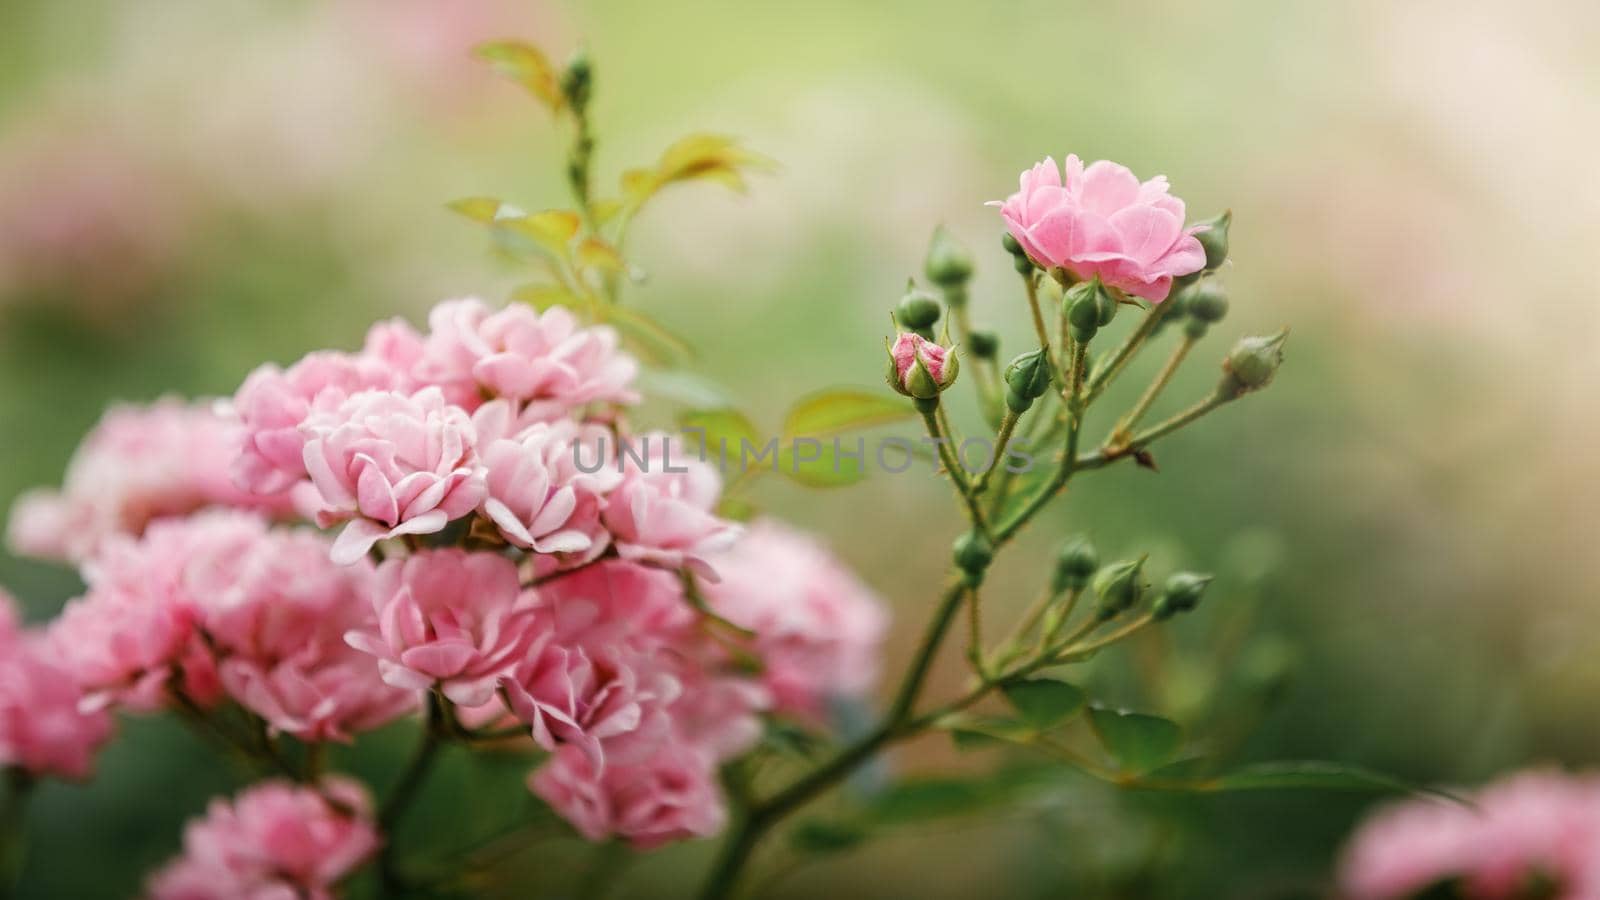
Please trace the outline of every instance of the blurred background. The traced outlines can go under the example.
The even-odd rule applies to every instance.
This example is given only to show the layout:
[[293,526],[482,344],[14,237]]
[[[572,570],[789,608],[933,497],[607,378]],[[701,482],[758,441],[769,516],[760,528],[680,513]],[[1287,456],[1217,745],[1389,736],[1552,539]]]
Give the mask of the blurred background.
[[[483,38],[526,37],[560,58],[582,42],[596,61],[600,177],[649,161],[684,130],[734,133],[781,164],[741,196],[706,187],[673,189],[639,222],[631,255],[650,275],[629,299],[696,343],[695,367],[771,428],[788,402],[819,385],[880,383],[886,316],[941,221],[979,254],[972,313],[1022,350],[1028,323],[990,201],[1015,191],[1016,173],[1046,155],[1117,159],[1144,177],[1165,173],[1196,218],[1232,207],[1231,312],[1166,397],[1171,409],[1208,389],[1233,338],[1293,325],[1288,364],[1273,387],[1157,447],[1160,473],[1120,466],[1084,479],[1013,554],[988,591],[997,623],[1032,598],[1057,540],[1087,527],[1106,556],[1148,552],[1161,572],[1186,565],[1220,574],[1203,611],[1167,630],[1173,647],[1141,646],[1098,664],[1090,679],[1102,697],[1183,718],[1239,759],[1318,758],[1358,762],[1436,784],[1466,784],[1529,762],[1590,766],[1600,754],[1600,555],[1595,555],[1600,315],[1592,287],[1600,198],[1591,156],[1600,130],[1600,6],[1585,2],[1121,3],[821,1],[805,5],[529,0],[8,0],[0,6],[0,510],[28,486],[57,483],[72,449],[110,401],[230,394],[249,368],[325,346],[356,347],[368,322],[469,293],[499,299],[519,280],[444,202],[488,193],[534,208],[567,203],[559,174],[565,136],[535,103],[467,58]],[[1179,798],[1118,794],[1074,782],[1033,785],[1019,814],[932,823],[798,869],[770,895],[1288,897],[1323,893],[1341,838],[1369,800],[1325,793]],[[175,724],[129,720],[89,786],[47,785],[32,812],[25,896],[125,896],[178,845],[180,824],[238,777]],[[894,607],[890,670],[901,667],[937,587],[956,515],[939,481],[879,475],[843,492],[761,485],[760,505],[822,533]],[[40,621],[79,589],[72,573],[0,554],[0,578]],[[929,739],[897,754],[891,765],[943,771],[985,763]],[[699,870],[709,848],[697,845],[645,863],[633,884],[661,890],[652,872]],[[463,791],[418,827],[439,829],[496,801]],[[1161,353],[1122,379],[1090,433],[1132,399]],[[402,752],[379,737],[358,763],[383,776]],[[955,689],[962,671],[953,653],[935,689]]]

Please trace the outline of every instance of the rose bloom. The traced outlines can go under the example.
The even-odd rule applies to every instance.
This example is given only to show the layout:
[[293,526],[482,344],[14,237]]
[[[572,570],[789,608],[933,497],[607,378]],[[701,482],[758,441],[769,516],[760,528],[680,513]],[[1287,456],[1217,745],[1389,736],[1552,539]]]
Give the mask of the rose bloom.
[[579,562],[598,556],[609,545],[609,536],[599,522],[605,495],[623,480],[617,466],[601,460],[594,472],[581,471],[579,453],[586,468],[601,448],[616,442],[607,428],[596,425],[583,425],[567,420],[550,423],[536,422],[506,437],[490,440],[487,436],[494,427],[485,422],[505,408],[504,401],[495,401],[482,407],[474,417],[480,435],[481,459],[486,471],[487,498],[482,509],[510,544],[542,554],[574,554]]
[[430,331],[416,373],[424,382],[441,386],[451,401],[473,410],[486,394],[519,402],[526,416],[545,421],[561,418],[590,403],[632,404],[639,399],[630,387],[638,366],[630,356],[618,350],[616,332],[605,326],[582,327],[570,311],[557,306],[540,313],[521,303],[494,310],[480,300],[469,298],[440,303],[429,315]]
[[139,536],[150,522],[165,517],[180,516],[208,507],[255,508],[276,516],[289,513],[289,497],[281,494],[257,495],[235,488],[228,470],[235,440],[230,424],[207,403],[192,404],[168,397],[148,406],[123,405],[110,408],[72,456],[62,489],[34,491],[19,499],[9,522],[9,543],[20,553],[41,558],[80,562],[90,557],[108,538],[116,535]]
[[350,395],[368,390],[411,390],[415,386],[409,372],[421,350],[421,337],[400,319],[376,324],[369,331],[364,349],[356,354],[328,351],[313,352],[285,370],[269,364],[253,370],[225,408],[237,425],[237,436],[240,446],[232,466],[232,476],[239,487],[259,494],[286,490],[307,478],[303,452],[306,439],[299,426],[314,412],[328,412],[338,409]]
[[671,743],[636,766],[608,765],[602,772],[579,746],[564,746],[529,777],[529,788],[572,824],[587,840],[598,841],[613,838],[625,840],[640,850],[648,850],[676,840],[710,836],[721,830],[726,821],[726,809],[716,782],[714,763],[704,754],[687,745]]
[[1486,900],[1519,900],[1533,884],[1549,884],[1553,892],[1538,895],[1578,899],[1600,897],[1600,778],[1571,776],[1551,770],[1518,773],[1486,787],[1473,798],[1476,809],[1428,800],[1410,800],[1381,809],[1358,829],[1343,854],[1340,870],[1341,894],[1354,900],[1393,900],[1416,896],[1442,883],[1459,883],[1461,895]]
[[769,519],[751,526],[735,546],[711,559],[722,580],[703,586],[706,599],[721,616],[756,633],[754,649],[764,664],[763,680],[772,692],[779,710],[815,719],[824,713],[829,698],[861,696],[873,686],[889,619],[880,599],[816,540]]
[[0,588],[0,765],[18,767],[36,776],[53,775],[70,779],[83,779],[90,775],[94,754],[112,733],[112,722],[106,711],[80,711],[81,694],[70,672],[60,666],[40,636],[19,630],[13,600],[4,590]]
[[1205,252],[1194,235],[1199,227],[1184,230],[1185,208],[1183,201],[1170,195],[1167,181],[1162,175],[1141,183],[1127,167],[1103,160],[1086,167],[1076,155],[1067,156],[1064,176],[1049,157],[1020,176],[1020,190],[998,205],[1011,234],[1037,264],[1046,268],[1064,268],[1080,279],[1100,278],[1103,283],[1156,303],[1166,299],[1174,278],[1200,271],[1205,266]]
[[397,392],[367,391],[353,395],[335,410],[313,415],[299,427],[307,438],[303,452],[305,467],[321,501],[315,517],[322,527],[349,520],[333,546],[332,557],[345,565],[366,554],[379,539],[438,532],[450,521],[472,513],[485,496],[484,471],[476,452],[476,431],[467,412],[446,402],[439,388],[429,387],[410,395]]
[[452,702],[468,707],[481,707],[491,700],[501,676],[506,675],[534,640],[532,596],[521,591],[516,565],[500,555],[482,552],[472,553],[454,548],[422,552],[383,563],[372,583],[371,602],[376,614],[376,627],[349,631],[345,637],[350,646],[376,657],[382,678],[391,685],[413,691],[439,687]]
[[907,332],[898,335],[890,350],[896,377],[902,387],[909,391],[916,361],[920,358],[922,364],[934,381],[941,384],[945,382],[950,350],[934,342],[926,340],[919,335]]
[[184,832],[183,855],[152,876],[147,888],[152,900],[331,900],[335,886],[377,852],[382,840],[372,822],[371,802],[362,786],[350,780],[329,778],[315,788],[278,781],[263,782],[241,793],[232,803],[220,798],[212,801],[205,817],[191,822]]
[[561,575],[536,589],[540,618],[550,622],[563,644],[599,649],[624,644],[640,649],[686,646],[695,640],[697,616],[683,596],[683,586],[676,573],[620,560],[607,560]]
[[663,433],[654,433],[627,439],[619,451],[626,477],[609,496],[602,520],[611,533],[618,552],[623,559],[672,568],[687,566],[710,579],[716,575],[704,560],[729,546],[738,538],[740,527],[714,514],[722,487],[720,476],[712,466],[697,458],[674,438]]
[[119,702],[135,709],[150,710],[166,704],[168,683],[176,676],[187,698],[204,706],[216,701],[221,695],[210,650],[195,637],[203,606],[236,578],[241,564],[268,532],[264,521],[249,513],[218,510],[182,519],[165,519],[152,524],[141,538],[113,537],[83,572],[89,587],[83,597],[69,603],[48,629],[48,637],[56,657],[85,691],[87,707]]

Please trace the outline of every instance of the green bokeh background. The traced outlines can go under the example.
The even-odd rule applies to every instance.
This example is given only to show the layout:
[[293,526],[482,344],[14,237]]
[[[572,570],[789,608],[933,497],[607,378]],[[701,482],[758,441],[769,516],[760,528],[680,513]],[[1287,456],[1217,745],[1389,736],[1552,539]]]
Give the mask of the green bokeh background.
[[[1595,592],[1597,314],[1590,289],[1600,204],[1586,147],[1600,134],[1599,15],[1586,4],[1160,2],[1132,3],[513,3],[9,0],[0,9],[0,197],[33,194],[0,210],[17,221],[44,214],[74,175],[16,162],[39,134],[148,162],[157,190],[117,208],[133,222],[178,222],[150,267],[88,278],[105,260],[88,251],[50,278],[0,283],[0,510],[26,487],[57,482],[72,449],[109,401],[228,394],[254,364],[357,343],[368,322],[466,293],[500,298],[519,280],[443,202],[488,193],[532,207],[563,204],[560,133],[541,110],[457,52],[480,37],[517,34],[561,54],[582,41],[596,60],[601,173],[646,161],[686,129],[736,133],[782,166],[739,197],[710,186],[673,190],[640,221],[631,255],[649,274],[629,299],[696,343],[695,367],[769,428],[789,401],[823,384],[877,384],[887,312],[939,221],[980,252],[973,314],[1021,350],[1028,321],[987,201],[1012,191],[1016,172],[1046,154],[1119,159],[1144,176],[1165,172],[1195,215],[1233,208],[1232,310],[1168,393],[1169,406],[1208,389],[1233,337],[1293,325],[1288,364],[1277,384],[1159,447],[1160,474],[1120,466],[1086,479],[1014,550],[987,589],[996,623],[1029,600],[1060,537],[1087,528],[1109,555],[1149,551],[1161,571],[1189,565],[1222,574],[1206,609],[1170,628],[1195,665],[1141,677],[1135,658],[1108,659],[1090,679],[1107,699],[1161,710],[1206,677],[1207,639],[1251,596],[1250,634],[1290,649],[1289,678],[1240,757],[1347,759],[1431,783],[1468,784],[1525,764],[1590,765],[1600,747]],[[1320,793],[1191,798],[1127,796],[1076,784],[1040,792],[1025,814],[932,824],[799,869],[773,897],[1307,896],[1325,892],[1338,846],[1368,798]],[[128,719],[91,785],[45,785],[32,808],[25,897],[125,896],[177,846],[181,824],[240,777],[173,722]],[[890,671],[906,656],[934,594],[958,513],[935,479],[880,475],[843,492],[760,485],[760,505],[822,533],[894,607]],[[464,843],[525,803],[517,760],[452,761],[402,840]],[[73,574],[0,553],[0,580],[42,621],[78,588]],[[587,859],[571,842],[509,862],[495,897],[561,889]],[[703,844],[643,862],[617,895],[667,896],[705,862]],[[398,769],[403,728],[371,737],[340,759],[381,783]],[[895,755],[892,766],[949,772],[985,763],[926,740]],[[1103,405],[1125,405],[1156,363],[1145,358]],[[953,653],[934,689],[956,689],[963,674]]]

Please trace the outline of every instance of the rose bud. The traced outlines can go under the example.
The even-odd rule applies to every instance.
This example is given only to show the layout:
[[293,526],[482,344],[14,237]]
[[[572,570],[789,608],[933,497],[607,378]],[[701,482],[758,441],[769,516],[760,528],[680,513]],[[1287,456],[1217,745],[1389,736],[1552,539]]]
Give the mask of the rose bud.
[[1102,312],[1099,296],[1102,293],[1098,279],[1076,283],[1064,295],[1062,303],[1070,326],[1072,339],[1080,343],[1086,343],[1094,337],[1102,323]]
[[1098,616],[1103,619],[1110,619],[1135,605],[1143,593],[1144,587],[1141,577],[1145,556],[1135,560],[1123,561],[1105,566],[1096,573],[1093,580],[1093,589],[1098,601]]
[[1196,608],[1206,588],[1215,576],[1189,572],[1178,572],[1169,577],[1153,607],[1154,617],[1158,620],[1166,620],[1179,613],[1191,611]]
[[1067,540],[1058,551],[1055,569],[1052,580],[1052,591],[1058,593],[1067,590],[1080,590],[1085,586],[1098,568],[1098,554],[1086,535],[1078,535]]
[[966,283],[972,275],[974,265],[970,253],[958,243],[948,229],[941,225],[935,229],[925,261],[925,273],[930,281],[944,288],[958,287]]
[[1225,359],[1223,366],[1225,373],[1221,389],[1232,398],[1263,387],[1269,384],[1283,360],[1282,348],[1288,333],[1286,329],[1273,335],[1246,337],[1240,340]]
[[1231,210],[1228,210],[1211,219],[1198,223],[1204,229],[1195,232],[1195,237],[1203,248],[1205,255],[1205,270],[1216,270],[1227,258],[1229,246],[1229,231],[1231,224]]
[[953,547],[953,559],[955,564],[967,577],[969,584],[977,584],[993,558],[993,547],[991,542],[979,532],[969,531],[957,538]]
[[1185,309],[1194,319],[1207,324],[1213,324],[1222,320],[1227,313],[1229,306],[1228,296],[1224,287],[1212,280],[1208,280],[1185,292]]
[[909,283],[907,292],[898,303],[895,314],[895,319],[901,327],[915,333],[928,340],[932,339],[932,327],[941,317],[941,308],[937,298]]
[[920,400],[931,400],[955,382],[959,368],[958,357],[950,349],[913,333],[902,333],[887,347],[889,359],[887,382],[899,393]]
[[999,347],[999,337],[995,332],[986,330],[975,330],[970,333],[968,342],[973,355],[981,359],[992,359],[996,357]]
[[1004,378],[1007,386],[1006,401],[1008,408],[1014,413],[1020,414],[1028,409],[1036,398],[1043,395],[1049,386],[1050,376],[1049,366],[1043,349],[1037,349],[1018,355],[1006,368]]

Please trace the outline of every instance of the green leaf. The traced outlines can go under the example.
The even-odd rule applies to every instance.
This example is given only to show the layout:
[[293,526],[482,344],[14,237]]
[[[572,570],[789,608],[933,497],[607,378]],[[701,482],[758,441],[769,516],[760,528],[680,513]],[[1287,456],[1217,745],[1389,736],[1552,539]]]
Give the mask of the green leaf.
[[775,166],[770,159],[742,148],[734,139],[719,135],[693,134],[677,141],[665,150],[653,168],[632,169],[623,173],[621,180],[623,193],[634,207],[643,205],[650,197],[669,184],[693,180],[712,180],[738,191],[745,190],[744,172],[758,170],[769,170]]
[[980,785],[967,781],[952,779],[923,779],[895,784],[876,797],[867,811],[869,821],[881,824],[917,824],[933,818],[948,817],[968,814],[982,807],[986,801],[985,793]]
[[527,43],[516,41],[498,41],[483,44],[474,49],[474,54],[489,64],[495,72],[521,85],[554,111],[561,109],[564,104],[557,71],[541,50]]
[[852,388],[830,388],[808,395],[797,402],[789,411],[785,419],[782,432],[786,439],[803,436],[824,437],[855,429],[866,428],[914,417],[915,409],[903,398]]
[[532,214],[497,218],[492,222],[495,226],[527,238],[543,249],[563,259],[570,255],[570,244],[581,228],[581,217],[575,212],[568,210],[546,210]]
[[1061,681],[1049,679],[1031,679],[1008,684],[1001,688],[1007,700],[1018,712],[1026,723],[1038,730],[1043,731],[1055,728],[1069,720],[1084,708],[1086,697],[1082,690],[1071,684]]
[[1013,719],[999,717],[959,714],[942,719],[934,725],[950,732],[953,744],[958,751],[987,748],[999,744],[1029,745],[1035,736],[1036,728]]
[[1144,774],[1172,760],[1181,746],[1182,732],[1178,725],[1166,719],[1155,716],[1096,707],[1089,709],[1091,726],[1102,744],[1123,771],[1135,774]]
[[781,441],[782,447],[779,453],[778,470],[795,483],[814,488],[846,487],[866,478],[862,462],[851,453],[836,453],[834,444],[830,442],[786,438]]
[[630,349],[650,363],[668,367],[681,365],[694,355],[688,343],[643,313],[612,304],[604,307],[602,315],[606,322],[612,325],[627,339]]
[[547,284],[530,283],[516,287],[511,293],[511,298],[516,301],[528,304],[541,312],[554,306],[561,306],[577,309],[583,308],[584,301],[572,294],[570,290],[560,286]]
[[506,204],[493,197],[469,197],[450,202],[446,207],[474,221],[484,224],[492,224]]
[[[760,447],[760,437],[754,425],[741,413],[731,408],[689,409],[679,414],[677,420],[680,430],[697,432],[688,436],[691,450],[696,453],[703,451],[703,458],[715,464],[720,460],[725,449],[729,459],[738,459],[741,447],[746,444]],[[703,447],[698,442],[703,439]]]
[[1350,764],[1324,761],[1281,761],[1249,765],[1221,775],[1201,778],[1171,778],[1166,776],[1167,768],[1154,772],[1136,784],[1149,782],[1150,786],[1207,793],[1239,791],[1295,789],[1410,793],[1429,794],[1467,805],[1466,801],[1447,792],[1416,785],[1393,776]]
[[791,845],[798,851],[819,855],[841,852],[861,844],[868,836],[868,830],[860,823],[838,820],[814,820],[801,821],[790,834]]

